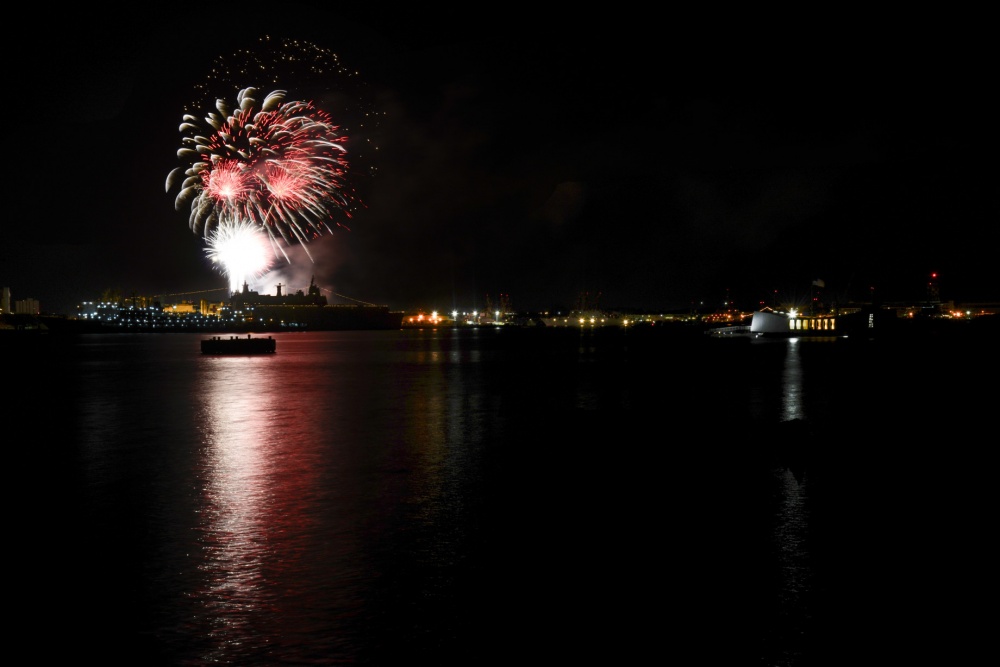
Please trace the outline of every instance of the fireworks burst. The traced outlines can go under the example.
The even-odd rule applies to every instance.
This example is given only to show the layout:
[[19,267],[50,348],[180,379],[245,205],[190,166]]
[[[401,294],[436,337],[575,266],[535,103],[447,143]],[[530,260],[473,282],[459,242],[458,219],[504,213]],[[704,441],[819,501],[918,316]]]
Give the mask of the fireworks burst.
[[382,114],[376,111],[368,85],[357,71],[346,66],[335,52],[307,40],[263,35],[253,46],[214,58],[205,80],[194,85],[194,99],[185,105],[184,112],[196,116],[214,103],[216,98],[231,99],[249,84],[263,89],[295,91],[297,99],[306,99],[334,115],[343,133],[351,137],[352,173],[356,184],[360,176],[374,177],[377,169],[373,159],[377,149],[376,137]]
[[[269,240],[276,258],[283,245],[300,245],[311,261],[307,243],[337,227],[345,227],[362,203],[355,190],[359,153],[353,151],[360,129],[377,125],[377,117],[362,92],[365,88],[357,73],[344,68],[336,54],[303,40],[277,40],[265,35],[254,48],[216,59],[206,81],[195,86],[196,95],[206,98],[210,89],[224,95],[211,105],[207,100],[186,105],[181,126],[182,144],[176,155],[184,163],[170,172],[165,185],[168,193],[176,189],[175,208],[190,207],[189,228],[206,239],[208,256],[223,269],[235,289],[248,277],[257,278],[269,269],[245,263],[233,247],[252,241],[265,248]],[[286,89],[294,87],[316,101],[286,100]],[[249,80],[276,87],[265,96],[257,87],[239,87]],[[362,159],[361,173],[374,177],[375,168],[370,160]],[[352,153],[348,180],[347,135],[351,133]],[[359,146],[373,149],[371,135],[361,137]],[[337,123],[327,109],[337,110]]]
[[231,293],[239,291],[244,282],[251,284],[257,279],[267,273],[271,266],[274,253],[267,238],[254,224],[245,221],[233,223],[227,223],[217,226],[206,238],[208,245],[205,253],[213,263],[220,265],[223,274],[227,276]]
[[237,108],[231,109],[224,100],[217,100],[216,110],[205,117],[206,129],[199,125],[196,117],[186,114],[179,130],[187,133],[177,154],[179,158],[192,161],[188,167],[177,167],[169,174],[166,185],[168,193],[184,175],[174,206],[179,209],[190,201],[190,228],[197,234],[210,235],[216,227],[248,222],[267,232],[272,239],[282,238],[288,244],[305,243],[341,223],[333,219],[337,211],[349,218],[356,199],[346,183],[347,166],[345,139],[326,113],[305,102],[284,102],[285,91],[273,91],[259,103],[256,88],[246,88],[237,95]]

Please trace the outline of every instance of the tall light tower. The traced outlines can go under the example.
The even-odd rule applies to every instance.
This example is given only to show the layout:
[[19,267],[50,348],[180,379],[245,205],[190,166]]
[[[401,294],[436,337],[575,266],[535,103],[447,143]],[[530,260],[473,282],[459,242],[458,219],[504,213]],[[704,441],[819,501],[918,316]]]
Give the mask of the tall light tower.
[[926,297],[929,303],[934,304],[940,304],[941,302],[940,296],[939,275],[937,272],[931,272],[928,279],[927,286],[927,292]]

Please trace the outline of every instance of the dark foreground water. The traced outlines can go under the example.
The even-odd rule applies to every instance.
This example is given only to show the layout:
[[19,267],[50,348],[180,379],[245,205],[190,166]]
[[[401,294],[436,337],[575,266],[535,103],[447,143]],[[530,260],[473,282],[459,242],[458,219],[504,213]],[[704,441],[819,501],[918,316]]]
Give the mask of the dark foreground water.
[[153,665],[380,665],[659,664],[795,665],[972,664],[994,631],[996,505],[991,461],[997,435],[997,353],[994,339],[751,341],[486,328],[277,334],[277,354],[257,357],[204,357],[194,334],[86,335],[5,346],[9,522],[7,544],[9,652],[46,664]]

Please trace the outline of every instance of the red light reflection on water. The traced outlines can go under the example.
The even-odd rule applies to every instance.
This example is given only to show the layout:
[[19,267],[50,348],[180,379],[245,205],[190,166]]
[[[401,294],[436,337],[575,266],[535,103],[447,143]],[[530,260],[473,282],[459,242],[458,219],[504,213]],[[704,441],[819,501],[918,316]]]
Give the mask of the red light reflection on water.
[[281,611],[303,592],[290,583],[308,581],[308,577],[290,576],[305,556],[295,547],[301,534],[314,532],[314,516],[307,507],[317,492],[317,466],[311,464],[315,439],[303,431],[314,427],[288,404],[299,399],[289,395],[281,377],[302,377],[279,370],[279,361],[270,356],[257,358],[240,357],[214,358],[203,364],[203,409],[197,417],[203,434],[198,484],[201,496],[198,570],[202,573],[189,595],[197,604],[198,632],[207,643],[205,659],[257,656],[273,639],[295,631],[281,626]]

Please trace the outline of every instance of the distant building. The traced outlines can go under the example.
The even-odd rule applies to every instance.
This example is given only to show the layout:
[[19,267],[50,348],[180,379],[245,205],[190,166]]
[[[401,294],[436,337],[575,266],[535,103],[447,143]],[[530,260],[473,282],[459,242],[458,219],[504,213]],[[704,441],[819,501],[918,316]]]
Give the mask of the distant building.
[[11,312],[11,293],[9,287],[3,287],[0,296],[0,314]]
[[222,309],[228,305],[223,302],[213,303],[201,298],[199,307],[200,313],[206,316],[214,316],[218,317],[220,314]]
[[328,306],[327,298],[321,294],[320,289],[313,279],[310,284],[308,294],[304,294],[300,289],[295,294],[283,295],[281,283],[276,288],[276,295],[262,295],[255,291],[250,290],[248,284],[244,282],[242,292],[232,293],[230,304],[232,308],[240,308],[250,306],[293,306],[297,305]]
[[28,299],[18,300],[14,302],[14,313],[19,314],[40,315],[40,304],[36,299],[26,298]]
[[181,301],[183,302],[163,307],[162,311],[166,314],[190,314],[200,312],[200,310],[195,308],[193,303],[186,301]]

